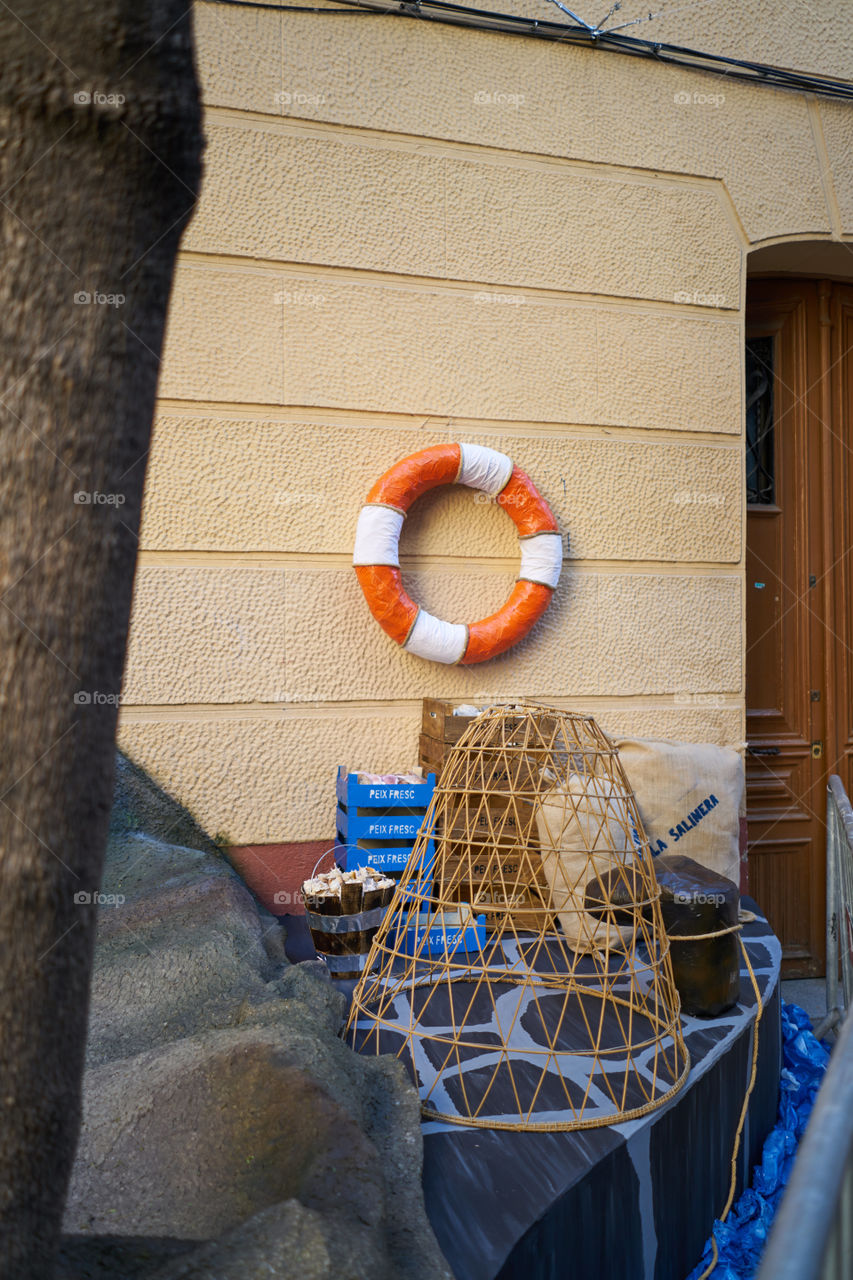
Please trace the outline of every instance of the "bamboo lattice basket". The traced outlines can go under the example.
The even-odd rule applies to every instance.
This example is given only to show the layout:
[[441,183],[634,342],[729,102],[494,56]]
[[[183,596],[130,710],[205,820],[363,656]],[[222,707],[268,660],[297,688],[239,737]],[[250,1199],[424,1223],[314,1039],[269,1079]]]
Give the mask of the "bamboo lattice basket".
[[355,990],[344,1035],[360,1053],[395,1053],[405,1062],[421,1096],[425,1116],[456,1124],[519,1130],[569,1130],[610,1124],[644,1115],[676,1094],[690,1070],[652,860],[634,797],[613,744],[592,718],[534,705],[487,710],[474,721],[451,750],[412,855]]

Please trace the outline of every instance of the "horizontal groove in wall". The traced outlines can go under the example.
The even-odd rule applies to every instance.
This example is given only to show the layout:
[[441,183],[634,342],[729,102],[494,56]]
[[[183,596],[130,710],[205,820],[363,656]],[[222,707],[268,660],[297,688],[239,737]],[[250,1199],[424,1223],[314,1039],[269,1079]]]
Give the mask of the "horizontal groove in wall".
[[274,275],[289,279],[361,286],[378,284],[400,291],[421,294],[441,293],[462,295],[496,293],[528,298],[538,305],[571,305],[581,309],[607,308],[706,320],[741,325],[743,320],[740,308],[728,308],[616,295],[565,291],[522,285],[393,273],[361,268],[301,263],[184,249],[179,256],[181,264],[202,265],[222,270],[252,274]]
[[171,397],[157,400],[157,416],[177,415],[214,417],[230,422],[239,417],[252,421],[276,422],[317,426],[410,431],[440,431],[464,439],[466,433],[526,437],[540,439],[593,439],[656,444],[671,442],[687,445],[715,446],[742,449],[740,430],[736,433],[683,431],[670,428],[605,426],[567,422],[523,422],[455,417],[444,415],[399,414],[366,410],[239,402],[204,401]]
[[[506,167],[534,170],[563,170],[568,167],[590,177],[633,183],[637,185],[702,189],[722,195],[725,189],[722,178],[689,172],[629,166],[611,162],[499,147],[468,141],[459,141],[336,122],[243,110],[211,104],[205,106],[205,118],[249,130],[256,128],[287,135],[342,142],[352,141],[385,150],[408,151],[421,155],[435,155],[456,160],[463,159]],[[725,197],[721,202],[727,214],[729,200]]]
[[467,140],[462,141],[430,135],[414,135],[387,130],[378,130],[349,124],[243,110],[204,103],[205,115],[231,119],[235,122],[241,119],[264,125],[285,125],[288,131],[305,133],[312,136],[321,136],[339,132],[368,140],[386,138],[397,144],[409,143],[413,149],[423,153],[432,150],[459,158],[460,153],[469,152],[472,158],[481,157],[490,163],[499,162],[507,157],[510,165],[525,161],[532,167],[551,165],[570,165],[582,168],[592,175],[607,174],[619,179],[630,179],[644,183],[652,181],[715,189],[720,193],[722,207],[740,247],[748,247],[750,242],[725,179],[693,171],[673,171],[657,167],[625,166],[584,157],[557,156],[547,152],[524,151],[516,148],[492,146]]
[[[249,567],[282,566],[336,569],[352,567],[352,553],[255,552],[146,550],[141,548],[137,562],[143,566],[156,565],[174,567],[205,565],[212,568],[242,565]],[[564,566],[580,573],[598,573],[608,576],[739,576],[740,562],[674,562],[566,559]],[[486,571],[502,574],[518,570],[518,559],[503,557],[460,557],[429,555],[399,557],[402,571],[416,572],[427,569],[480,572]]]
[[[120,717],[122,723],[177,721],[206,721],[308,719],[371,718],[421,714],[421,701],[403,700],[398,702],[276,703],[153,705],[122,705]],[[562,709],[594,714],[614,710],[636,709],[645,711],[678,710],[743,710],[743,698],[738,692],[724,694],[644,695],[581,697],[577,698],[530,694],[526,701],[538,701]]]

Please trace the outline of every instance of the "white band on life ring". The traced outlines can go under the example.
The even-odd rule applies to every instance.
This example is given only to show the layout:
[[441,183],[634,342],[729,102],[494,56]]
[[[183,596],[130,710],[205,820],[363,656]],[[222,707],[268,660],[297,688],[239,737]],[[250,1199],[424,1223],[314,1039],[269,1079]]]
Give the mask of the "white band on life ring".
[[403,646],[406,651],[423,658],[447,664],[454,664],[460,662],[468,643],[468,628],[463,624],[453,624],[438,618],[420,608],[414,624]]
[[399,567],[399,538],[405,517],[403,513],[386,506],[369,504],[361,509],[357,523],[353,561],[353,565],[366,565],[377,564]]
[[460,446],[461,456],[461,465],[457,482],[476,489],[491,496],[497,496],[507,484],[511,476],[514,464],[507,455],[487,447],[463,442]]
[[520,540],[521,558],[519,577],[553,588],[558,584],[562,567],[562,541],[559,533],[541,533]]

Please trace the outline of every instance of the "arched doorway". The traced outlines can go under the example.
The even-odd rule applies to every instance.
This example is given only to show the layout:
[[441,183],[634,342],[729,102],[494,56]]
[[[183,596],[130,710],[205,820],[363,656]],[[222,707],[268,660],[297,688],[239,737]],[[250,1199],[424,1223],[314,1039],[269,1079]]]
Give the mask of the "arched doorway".
[[[839,773],[849,792],[853,785],[853,398],[853,253],[844,245],[802,242],[760,249],[751,259],[747,295],[746,358],[746,619],[747,801],[750,887],[782,940],[786,976],[816,976],[824,971],[826,781],[830,773]],[[809,268],[826,273],[819,276],[799,274]]]

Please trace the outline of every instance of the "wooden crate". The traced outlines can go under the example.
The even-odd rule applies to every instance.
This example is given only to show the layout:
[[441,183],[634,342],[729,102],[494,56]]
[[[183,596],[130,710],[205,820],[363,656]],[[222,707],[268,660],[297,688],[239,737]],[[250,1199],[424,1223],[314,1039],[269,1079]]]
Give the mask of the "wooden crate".
[[[510,779],[505,764],[495,752],[483,752],[470,764],[467,781],[470,790],[496,793],[489,798],[499,803],[509,794],[511,785],[531,788],[533,783],[532,774],[525,774],[523,765],[519,760],[515,777]],[[421,734],[419,741],[419,764],[421,768],[434,774],[437,782],[441,777],[445,763],[454,744],[441,742]]]
[[422,705],[422,720],[419,744],[419,766],[434,773],[438,779],[449,749],[457,742],[476,717],[472,716],[453,716],[453,708],[461,703],[451,701],[424,697]]
[[[458,703],[444,700],[423,698],[421,733],[419,737],[419,765],[425,772],[433,772],[438,782],[450,751],[476,717],[470,716],[453,716],[453,709]],[[515,786],[530,786],[530,777],[509,778],[499,753],[486,752],[477,758],[468,780],[470,789],[509,792],[511,782]]]
[[447,744],[442,741],[421,733],[419,740],[419,751],[418,764],[426,772],[433,773],[438,781],[448,752],[451,744]]
[[422,735],[439,742],[451,744],[457,742],[467,728],[476,717],[470,716],[453,716],[453,707],[461,704],[438,699],[424,698],[422,709]]
[[493,840],[500,846],[535,843],[537,835],[535,824],[533,804],[527,801],[513,801],[508,797],[483,797],[483,806],[473,814],[465,807],[450,811],[436,821],[435,834],[446,836],[448,840],[470,836],[478,842]]
[[[452,882],[456,876],[464,871],[466,878],[470,877],[474,883],[482,883],[490,873],[490,879],[501,887],[501,875],[504,882],[513,883],[518,874],[522,864],[522,858],[519,850],[508,849],[500,852],[500,876],[496,869],[489,873],[490,850],[485,846],[481,849],[474,847],[469,852],[464,850],[461,845],[450,845],[441,860],[446,882]],[[538,883],[540,878],[535,855],[529,855]]]
[[[532,908],[541,902],[535,886],[522,887],[516,903],[500,904],[507,885],[513,886],[521,864],[521,847],[529,846],[537,884],[541,884],[547,899],[547,884],[539,861],[533,807],[529,800],[515,800],[516,814],[506,814],[513,802],[512,786],[532,787],[533,778],[519,761],[520,777],[510,778],[499,752],[483,752],[469,769],[468,790],[484,797],[484,808],[471,823],[464,795],[458,797],[458,807],[451,801],[449,811],[450,826],[445,834],[439,821],[435,833],[438,851],[448,877],[452,880],[464,867],[466,875],[452,886],[452,899],[461,902],[478,901],[477,911],[485,911],[488,928],[495,928],[501,914],[511,907],[519,928],[537,928],[541,923],[541,912],[523,910],[528,906]],[[449,753],[475,717],[452,715],[455,702],[427,698],[423,699],[422,726],[419,742],[419,765],[426,771],[434,772],[438,781]],[[496,848],[500,864],[500,873],[489,858]],[[499,839],[494,843],[493,832],[498,825]]]
[[534,931],[543,925],[543,917],[548,920],[547,928],[553,927],[553,920],[550,914],[545,914],[546,891],[540,896],[533,888],[514,894],[503,893],[502,888],[462,881],[450,890],[450,897],[458,902],[471,905],[477,915],[485,914],[487,929],[497,928],[506,914],[511,913],[516,929]]
[[[478,834],[465,840],[437,839],[437,852],[444,889],[452,900],[474,904],[476,910],[486,912],[488,928],[497,927],[499,914],[512,906],[517,929],[535,929],[542,921],[542,904],[548,900],[548,887],[537,844],[515,841],[507,834],[499,844],[492,843],[487,836]],[[524,910],[526,906],[539,908],[539,913]],[[436,877],[436,892],[440,884]]]

